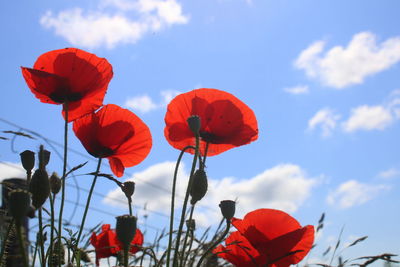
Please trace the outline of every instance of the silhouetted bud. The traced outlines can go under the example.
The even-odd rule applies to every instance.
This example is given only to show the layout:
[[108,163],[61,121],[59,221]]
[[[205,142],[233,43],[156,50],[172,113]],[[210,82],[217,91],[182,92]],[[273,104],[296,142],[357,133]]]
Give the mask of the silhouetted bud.
[[87,252],[84,250],[80,248],[78,248],[78,249],[80,253],[80,258],[83,262],[87,263],[91,262],[91,260]]
[[196,228],[196,224],[194,219],[190,219],[192,220],[186,220],[186,225],[189,230],[194,231]]
[[26,216],[29,210],[31,198],[30,194],[27,190],[15,189],[17,190],[12,190],[9,194],[9,209],[10,215],[14,218],[17,223],[21,223],[22,219]]
[[224,200],[220,202],[219,206],[221,210],[221,212],[224,218],[230,221],[234,216],[235,212],[235,201],[229,200]]
[[198,135],[201,128],[201,122],[200,117],[196,115],[191,115],[187,120],[188,125],[192,132],[196,135]]
[[30,171],[34,168],[35,160],[35,154],[34,152],[29,150],[26,150],[21,153],[20,154],[21,161],[23,168],[28,172],[32,172]]
[[[52,255],[49,255],[49,262],[53,263],[51,264],[49,263],[50,266],[55,266],[64,265],[65,263],[65,259],[64,261],[65,255],[65,248],[62,242],[60,247],[59,246],[59,242],[57,241],[56,240],[53,244],[53,251]],[[61,246],[61,257],[59,257],[60,251],[59,249]]]
[[50,187],[48,175],[45,169],[38,168],[33,175],[29,185],[29,191],[31,192],[32,196],[32,205],[37,209],[41,207],[44,204],[50,193]]
[[123,191],[127,198],[129,198],[134,194],[135,188],[135,183],[132,181],[126,181],[128,182],[124,182],[121,187],[122,191]]
[[51,153],[49,151],[45,150],[44,149],[43,145],[40,146],[39,155],[39,168],[44,169],[47,164],[48,164],[50,159],[50,155]]
[[62,185],[61,180],[56,172],[53,172],[49,179],[50,187],[50,189],[53,194],[57,194],[60,190]]
[[207,192],[208,186],[207,176],[204,170],[201,169],[197,169],[193,176],[192,186],[190,192],[191,198],[191,203],[192,205],[203,198]]
[[117,222],[116,223],[116,232],[118,240],[123,244],[124,248],[125,249],[129,249],[130,244],[134,237],[136,233],[136,226],[137,218],[133,216],[127,215],[122,215],[124,216],[120,216],[116,217]]

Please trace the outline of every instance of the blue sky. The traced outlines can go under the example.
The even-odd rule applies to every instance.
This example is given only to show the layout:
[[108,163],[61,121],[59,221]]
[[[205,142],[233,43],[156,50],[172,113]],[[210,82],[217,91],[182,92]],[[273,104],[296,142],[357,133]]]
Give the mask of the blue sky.
[[[153,136],[153,150],[143,163],[127,170],[122,180],[132,179],[138,183],[134,201],[143,228],[147,214],[147,229],[150,236],[167,222],[166,217],[157,213],[167,214],[169,197],[165,190],[170,188],[173,164],[179,153],[165,141],[163,133],[166,104],[176,94],[202,87],[217,88],[234,94],[254,110],[259,124],[259,139],[252,144],[231,150],[208,160],[208,175],[210,179],[210,190],[196,216],[202,227],[219,221],[218,202],[223,199],[238,199],[238,217],[256,208],[278,208],[289,212],[303,224],[315,224],[322,212],[326,212],[326,226],[317,240],[318,246],[309,258],[310,262],[323,259],[320,253],[334,243],[344,224],[343,242],[350,242],[359,236],[370,235],[365,242],[343,252],[344,257],[354,257],[387,252],[398,253],[400,189],[399,133],[400,105],[400,33],[398,19],[399,1],[331,1],[191,0],[102,0],[98,1],[25,1],[0,3],[1,58],[0,65],[3,95],[0,99],[0,130],[18,130],[21,126],[61,143],[63,123],[60,106],[42,104],[35,99],[22,78],[20,66],[32,67],[39,54],[64,47],[78,47],[106,58],[113,65],[114,73],[104,103],[113,103],[131,109],[149,125]],[[121,193],[107,180],[97,183],[93,207],[118,215],[128,212],[125,206],[111,198],[123,199]],[[13,153],[9,141],[0,141],[1,178],[18,175],[18,153]],[[87,160],[85,151],[71,131],[70,147],[82,154],[70,153],[71,167]],[[13,149],[18,152],[28,149],[36,150],[43,141],[39,139],[33,141],[17,137]],[[88,227],[100,222],[115,224],[112,216],[94,210],[88,221]],[[49,171],[62,172],[61,161],[54,150]],[[79,187],[88,188],[91,178],[86,176],[75,176]],[[190,160],[187,156],[180,185],[182,191]],[[91,159],[89,164],[77,174],[95,171],[95,162]],[[75,202],[79,193],[72,187],[68,187],[70,201]],[[73,223],[79,224],[79,209],[72,219]],[[67,217],[73,212],[73,203],[68,203]],[[80,191],[80,203],[84,202],[86,192]],[[108,163],[101,170],[109,172]],[[15,127],[2,120],[20,125]]]

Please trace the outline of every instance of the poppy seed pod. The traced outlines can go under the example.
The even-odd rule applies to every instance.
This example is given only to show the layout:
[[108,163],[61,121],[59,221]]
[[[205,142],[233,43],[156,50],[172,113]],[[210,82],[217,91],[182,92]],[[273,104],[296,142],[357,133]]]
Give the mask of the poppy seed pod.
[[134,237],[136,233],[136,228],[137,218],[133,216],[127,215],[122,215],[124,216],[120,216],[116,217],[117,220],[116,225],[116,229],[117,239],[123,244],[124,248],[125,249],[129,249],[130,244]]
[[219,206],[221,210],[221,212],[224,218],[230,221],[234,216],[235,212],[235,201],[229,200],[224,200],[220,202]]
[[19,224],[26,215],[29,209],[30,205],[30,193],[25,190],[18,189],[11,191],[9,194],[9,211],[11,216],[16,220],[17,224]]
[[26,150],[21,153],[20,154],[21,162],[23,166],[24,169],[28,172],[29,172],[33,169],[35,162],[35,154],[34,152],[29,150]]
[[196,228],[196,224],[194,219],[190,219],[192,220],[186,220],[186,225],[188,229],[189,230],[194,231]]
[[41,207],[44,203],[48,197],[50,193],[50,187],[49,178],[46,170],[40,168],[35,171],[29,184],[29,191],[31,192],[32,196],[32,205],[37,209]]
[[129,198],[134,194],[135,188],[135,183],[132,181],[126,181],[128,182],[124,182],[121,187],[122,191],[123,191],[127,198]]
[[187,120],[188,125],[192,132],[196,135],[198,135],[201,128],[201,122],[200,117],[196,115],[191,115]]
[[49,179],[50,187],[50,189],[53,194],[57,194],[60,190],[62,185],[61,182],[61,180],[56,172],[53,172]]
[[208,187],[207,175],[206,174],[204,170],[200,169],[199,169],[194,173],[193,178],[192,186],[190,191],[191,199],[191,204],[193,205],[204,197],[207,191]]
[[45,167],[49,162],[50,158],[50,154],[52,153],[48,152],[50,151],[44,150],[44,148],[42,144],[40,147],[38,158],[39,156],[39,168],[45,168]]

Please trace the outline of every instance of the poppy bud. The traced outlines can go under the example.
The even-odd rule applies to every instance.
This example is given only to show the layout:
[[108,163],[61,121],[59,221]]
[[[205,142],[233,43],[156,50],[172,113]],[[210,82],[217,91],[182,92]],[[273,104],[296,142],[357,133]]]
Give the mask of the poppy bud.
[[51,191],[53,194],[57,194],[60,190],[62,185],[61,182],[61,180],[56,172],[53,172],[49,179],[50,187]]
[[25,217],[29,210],[30,204],[30,194],[27,190],[15,189],[17,190],[12,190],[9,194],[9,211],[11,216],[15,219],[17,223],[20,223],[24,217]]
[[190,219],[192,220],[186,220],[186,225],[188,229],[189,230],[194,231],[196,228],[196,224],[194,219]]
[[23,168],[28,172],[32,172],[30,171],[34,168],[35,160],[35,154],[34,152],[29,150],[26,150],[21,153],[20,154],[21,162],[23,166]]
[[134,194],[135,188],[135,183],[132,181],[126,181],[128,182],[124,182],[121,187],[122,191],[123,191],[127,198],[129,198]]
[[117,219],[116,226],[116,232],[118,240],[123,244],[124,248],[125,249],[129,248],[130,244],[134,237],[136,233],[136,226],[137,218],[133,216],[127,215],[122,215],[124,216],[119,216],[115,218]]
[[41,207],[44,203],[48,197],[50,193],[50,185],[48,175],[46,170],[40,168],[35,171],[29,184],[29,190],[32,194],[32,205],[37,209]]
[[49,151],[45,150],[44,149],[43,145],[40,146],[39,155],[39,168],[40,168],[44,169],[47,164],[48,164],[50,159],[50,155],[51,153]]
[[[52,255],[49,255],[49,266],[55,266],[64,265],[65,263],[65,248],[62,242],[60,247],[58,241],[55,241],[53,244],[53,251]],[[61,248],[61,253],[58,252],[60,251],[59,249]],[[59,254],[61,254],[61,257],[59,257]],[[53,264],[50,264],[50,260],[51,262]]]
[[207,175],[206,174],[204,170],[200,169],[198,169],[194,174],[191,188],[190,193],[191,197],[191,204],[193,205],[204,197],[207,191],[208,187]]
[[234,216],[235,212],[235,201],[229,200],[224,200],[220,202],[219,206],[221,210],[221,212],[224,218],[230,221]]
[[192,132],[196,135],[198,135],[201,128],[201,122],[200,117],[196,115],[191,115],[187,120],[188,125]]

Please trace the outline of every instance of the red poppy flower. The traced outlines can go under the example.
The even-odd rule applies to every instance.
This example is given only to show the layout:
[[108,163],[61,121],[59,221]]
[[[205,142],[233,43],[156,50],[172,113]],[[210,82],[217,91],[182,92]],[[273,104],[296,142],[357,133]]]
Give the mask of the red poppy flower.
[[[93,232],[90,240],[91,244],[95,247],[96,259],[96,265],[99,266],[99,260],[102,258],[107,258],[111,256],[116,256],[119,251],[123,250],[122,244],[118,241],[116,231],[110,228],[110,224],[103,224],[102,227],[102,231],[97,235]],[[138,228],[134,237],[131,243],[130,253],[134,254],[140,250],[140,248],[143,244],[143,240],[144,240],[142,232]]]
[[133,113],[116,105],[108,104],[96,112],[87,115],[74,121],[73,125],[73,129],[77,137],[88,152],[88,153],[97,158],[108,158],[112,172],[119,178],[123,175],[125,167],[131,167],[137,165],[146,158],[152,146],[152,140],[149,128]]
[[[76,48],[66,48],[48,52],[41,55],[35,63],[33,68],[21,67],[23,76],[32,92],[41,102],[53,104],[61,104],[68,103],[68,122],[72,121],[99,108],[102,104],[107,87],[113,75],[112,67],[105,58],[100,58],[95,55]],[[62,114],[65,116],[65,109]]]
[[[170,102],[165,118],[166,126],[164,132],[166,139],[172,146],[180,150],[189,145],[195,145],[194,135],[187,123],[187,119],[194,114],[200,117],[201,124],[200,135],[201,139],[200,148],[200,153],[204,155],[207,142],[209,146],[207,153],[208,156],[216,155],[232,148],[250,143],[258,138],[258,134],[257,121],[253,112],[247,105],[231,94],[220,90],[215,89],[201,88],[185,93],[179,95]],[[189,153],[194,153],[190,149]]]
[[234,218],[232,219],[232,223],[238,231],[231,234],[225,241],[226,245],[220,245],[213,251],[218,256],[225,259],[233,264],[237,267],[262,266],[268,265],[274,267],[286,267],[299,262],[309,253],[314,241],[314,227],[310,225],[303,227],[292,217],[284,212],[272,209],[258,209],[247,214],[243,220]]

